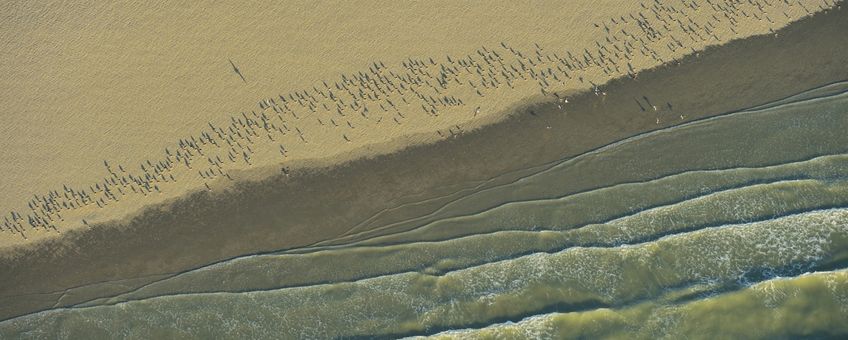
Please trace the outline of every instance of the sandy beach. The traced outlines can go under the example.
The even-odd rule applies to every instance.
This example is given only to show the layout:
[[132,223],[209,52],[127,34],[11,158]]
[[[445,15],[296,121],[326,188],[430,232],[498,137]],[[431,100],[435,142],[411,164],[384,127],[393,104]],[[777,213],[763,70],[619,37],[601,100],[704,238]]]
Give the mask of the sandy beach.
[[[23,67],[8,63],[3,85],[14,89],[0,99],[13,123],[0,126],[5,141],[1,211],[12,211],[0,236],[0,319],[117,295],[194,268],[245,255],[339,246],[380,238],[388,243],[405,241],[392,236],[420,226],[458,193],[480,191],[632,136],[780,100],[812,88],[848,79],[848,45],[846,12],[831,1],[793,2],[762,1],[733,5],[696,1],[672,5],[641,1],[623,6],[585,1],[566,8],[550,4],[531,9],[502,5],[483,9],[457,5],[404,7],[386,4],[356,9],[305,3],[288,10],[266,9],[239,20],[217,22],[234,8],[213,6],[205,16],[194,18],[184,9],[153,5],[146,12],[106,6],[92,12],[120,14],[97,25],[78,27],[56,8],[42,9],[42,17],[67,29],[46,28],[36,21],[14,20],[28,38],[55,41],[50,34],[84,35],[85,30],[112,28],[96,38],[74,44],[20,46],[9,34],[5,40],[18,50],[42,54],[47,47],[87,56],[79,60],[56,53]],[[183,35],[176,24],[163,25],[174,32],[149,26],[151,21],[174,22],[189,19],[198,23]],[[303,30],[283,41],[269,42],[260,32]],[[128,34],[138,34],[137,45],[114,45]],[[306,32],[319,32],[333,39],[314,44]],[[58,65],[54,71],[32,78],[33,68]],[[16,3],[10,18],[34,9]],[[219,45],[208,42],[217,35],[234,40]],[[597,184],[575,180],[575,190]],[[362,16],[337,16],[358,11]],[[530,34],[543,27],[545,35]]]
[[[28,38],[9,36],[10,49],[22,54],[8,55],[3,106],[9,108],[10,121],[0,132],[7,136],[1,172],[5,174],[0,210],[22,227],[0,235],[0,247],[27,244],[101,222],[127,220],[147,206],[171,201],[196,190],[224,188],[237,180],[260,180],[285,169],[328,167],[351,160],[394,152],[407,146],[432,143],[505,119],[517,104],[583,91],[607,92],[598,88],[613,78],[638,76],[640,71],[670,62],[709,46],[756,34],[769,34],[783,25],[830,6],[828,2],[782,4],[778,2],[674,5],[646,2],[626,5],[585,1],[563,6],[540,4],[529,9],[504,5],[486,7],[462,5],[411,7],[377,3],[349,10],[328,4],[299,4],[283,10],[259,8],[243,17],[232,17],[240,11],[224,6],[213,6],[201,17],[192,17],[189,9],[156,4],[146,10],[94,4],[91,13],[109,13],[82,27],[60,8],[34,9],[12,3],[10,15],[39,10],[56,24],[39,26],[37,21],[11,17]],[[660,110],[669,108],[645,102],[641,108],[656,111],[655,121],[678,121]],[[276,44],[268,44],[263,33],[301,32]],[[316,45],[311,35],[330,37]],[[33,73],[47,68],[37,76],[55,80],[39,82]],[[525,39],[543,26],[547,33]],[[262,20],[265,15],[280,15],[280,20]],[[78,39],[100,29],[94,39]],[[39,55],[21,64],[27,53]],[[353,37],[350,32],[361,32],[369,38]],[[339,18],[337,13],[364,13]],[[178,21],[192,22],[186,30]],[[212,39],[225,39],[223,43],[207,43]],[[148,23],[163,22],[154,30]]]

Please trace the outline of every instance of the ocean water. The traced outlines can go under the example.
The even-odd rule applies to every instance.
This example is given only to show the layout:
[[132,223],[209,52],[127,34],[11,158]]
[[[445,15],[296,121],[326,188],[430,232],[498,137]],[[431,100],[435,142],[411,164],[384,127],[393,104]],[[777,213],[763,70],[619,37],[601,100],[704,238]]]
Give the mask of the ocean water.
[[756,108],[677,126],[630,138],[580,156],[482,182],[474,191],[444,197],[430,212],[392,223],[379,214],[351,228],[346,236],[309,248],[233,259],[158,280],[133,291],[0,322],[0,338],[318,338],[433,336],[439,338],[638,338],[839,337],[848,334],[848,114],[848,84],[839,82]]

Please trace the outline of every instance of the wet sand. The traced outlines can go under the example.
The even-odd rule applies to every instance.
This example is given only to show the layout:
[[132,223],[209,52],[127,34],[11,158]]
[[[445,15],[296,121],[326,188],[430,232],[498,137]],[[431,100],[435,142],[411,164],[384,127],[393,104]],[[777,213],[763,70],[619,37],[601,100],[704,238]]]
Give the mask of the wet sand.
[[[676,123],[675,115],[698,112],[696,119],[773,101],[821,84],[848,78],[845,66],[846,23],[844,11],[834,11],[801,21],[781,31],[778,37],[766,36],[737,41],[685,59],[681,64],[641,73],[637,80],[623,79],[603,87],[608,95],[600,97],[590,93],[572,97],[565,115],[551,102],[516,109],[509,120],[434,145],[414,147],[392,155],[348,163],[344,166],[315,173],[305,172],[247,184],[220,195],[202,193],[144,213],[121,228],[96,228],[89,231],[69,233],[65,238],[48,242],[37,249],[22,249],[2,261],[2,273],[17,273],[13,279],[4,281],[0,290],[4,296],[60,291],[83,284],[183,271],[204,264],[244,254],[302,247],[321,242],[328,244],[352,228],[351,221],[362,221],[378,212],[406,202],[422,200],[462,188],[529,165],[539,165],[578,154],[632,135]],[[656,113],[644,113],[634,101],[644,96],[654,102],[673,104],[667,119],[656,123]],[[23,296],[3,304],[6,317],[54,305],[51,301],[23,307],[20,303],[36,302]],[[381,223],[419,214],[433,207],[423,205],[386,218]],[[66,268],[78,268],[69,274]]]

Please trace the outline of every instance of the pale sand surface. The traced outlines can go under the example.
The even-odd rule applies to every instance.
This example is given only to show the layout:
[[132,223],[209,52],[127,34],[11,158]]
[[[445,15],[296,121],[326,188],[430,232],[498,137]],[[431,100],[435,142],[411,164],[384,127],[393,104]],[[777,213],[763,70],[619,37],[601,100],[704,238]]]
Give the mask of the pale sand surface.
[[[635,134],[679,123],[670,116],[681,114],[696,119],[773,101],[820,85],[848,78],[846,59],[845,12],[841,9],[781,29],[779,37],[765,36],[733,42],[684,59],[680,65],[671,65],[642,73],[637,79],[616,80],[604,88],[610,92],[606,97],[589,93],[573,96],[567,114],[563,114],[556,100],[516,110],[510,119],[437,144],[416,147],[401,152],[319,172],[294,172],[293,177],[278,176],[261,183],[245,183],[224,194],[198,193],[172,206],[152,210],[127,223],[126,228],[97,228],[83,232],[67,232],[64,240],[46,240],[40,248],[26,247],[0,261],[0,272],[16,274],[0,283],[2,317],[53,307],[71,305],[95,297],[132,288],[154,279],[213,262],[250,253],[305,247],[325,240],[331,244],[358,222],[408,202],[431,202],[374,221],[373,228],[421,214],[440,201],[432,198],[476,186],[482,180],[571,156]],[[657,112],[640,110],[636,100],[644,96],[657,103],[673,103],[674,110],[658,110],[662,124],[656,124]],[[90,286],[101,281],[110,284]]]
[[[346,4],[306,2],[284,6],[206,4],[202,11],[170,4],[117,5],[5,4],[1,85],[7,89],[0,97],[4,113],[0,197],[0,211],[21,213],[17,228],[6,227],[0,235],[0,247],[25,244],[91,223],[128,217],[144,206],[173,199],[193,190],[228,186],[229,177],[258,179],[279,171],[281,162],[287,168],[326,166],[360,157],[391,152],[408,145],[433,142],[504,119],[517,102],[542,99],[542,92],[572,93],[676,59],[705,47],[756,34],[764,34],[832,5],[833,1],[757,1],[744,3],[695,1],[659,5],[655,2],[581,1],[559,3],[473,5],[445,2]],[[655,114],[657,122],[679,121],[659,108]],[[198,142],[204,132],[216,139],[217,146]],[[191,152],[191,157],[174,157],[163,150]],[[246,81],[233,72],[229,59],[239,68]],[[198,147],[178,145],[193,137]],[[342,82],[371,72],[368,79]],[[445,86],[438,87],[439,73],[444,73]],[[85,190],[85,198],[65,194]],[[334,90],[337,101],[323,96]],[[109,194],[96,187],[110,185]],[[291,99],[283,106],[280,94]],[[103,165],[107,159],[114,176]],[[222,143],[229,135],[232,146]],[[191,169],[182,165],[189,158]],[[30,228],[29,217],[38,228]]]

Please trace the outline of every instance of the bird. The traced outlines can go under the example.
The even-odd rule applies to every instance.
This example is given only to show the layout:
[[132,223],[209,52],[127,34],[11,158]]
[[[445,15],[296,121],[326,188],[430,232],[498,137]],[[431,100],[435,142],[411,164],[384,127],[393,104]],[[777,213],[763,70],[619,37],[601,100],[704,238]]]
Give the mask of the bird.
[[246,80],[244,76],[243,76],[238,67],[234,64],[232,60],[228,58],[228,60],[232,67],[234,71],[243,81],[244,82],[246,82]]

